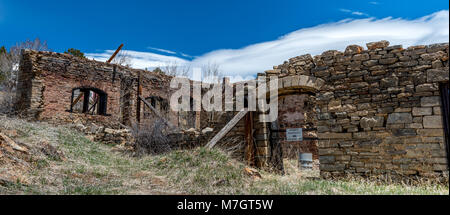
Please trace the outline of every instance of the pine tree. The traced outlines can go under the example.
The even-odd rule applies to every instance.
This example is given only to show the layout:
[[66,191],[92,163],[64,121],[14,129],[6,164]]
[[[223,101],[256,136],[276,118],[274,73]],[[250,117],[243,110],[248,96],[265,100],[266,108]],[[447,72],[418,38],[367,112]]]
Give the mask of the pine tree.
[[76,57],[85,58],[84,53],[77,49],[71,48],[68,49],[68,50],[63,53],[68,54],[69,54]]

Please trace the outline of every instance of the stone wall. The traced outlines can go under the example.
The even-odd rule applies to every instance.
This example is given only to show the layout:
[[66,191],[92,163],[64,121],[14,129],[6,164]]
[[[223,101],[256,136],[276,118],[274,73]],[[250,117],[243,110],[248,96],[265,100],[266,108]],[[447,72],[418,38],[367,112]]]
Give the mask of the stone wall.
[[[449,43],[410,47],[405,49],[398,45],[390,47],[387,41],[367,43],[367,50],[357,45],[348,46],[344,52],[333,50],[325,52],[318,56],[304,55],[293,58],[265,73],[267,76],[276,75],[285,79],[297,74],[323,79],[325,84],[315,93],[316,99],[317,125],[319,141],[320,169],[323,177],[340,176],[346,174],[375,175],[381,174],[414,175],[428,177],[436,176],[448,171],[447,157],[441,111],[439,84],[449,81]],[[285,84],[282,80],[280,88],[284,88]]]

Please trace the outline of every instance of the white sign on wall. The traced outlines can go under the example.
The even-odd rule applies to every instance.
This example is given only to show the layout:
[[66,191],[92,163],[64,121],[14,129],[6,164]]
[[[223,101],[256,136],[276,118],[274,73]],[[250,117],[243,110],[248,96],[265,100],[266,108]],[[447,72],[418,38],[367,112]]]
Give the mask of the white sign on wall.
[[290,128],[286,129],[286,140],[291,142],[296,141],[302,141],[303,139],[302,128]]

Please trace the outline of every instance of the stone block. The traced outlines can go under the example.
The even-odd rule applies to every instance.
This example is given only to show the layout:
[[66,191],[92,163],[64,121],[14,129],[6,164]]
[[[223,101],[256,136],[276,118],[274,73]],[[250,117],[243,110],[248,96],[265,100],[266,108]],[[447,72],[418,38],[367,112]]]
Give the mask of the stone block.
[[449,81],[449,68],[447,67],[445,68],[435,69],[431,69],[427,70],[427,82],[438,82]]
[[[364,65],[368,67],[371,67],[376,65],[378,64],[378,60],[371,59],[373,60],[368,60],[363,62],[363,66]],[[372,72],[373,75],[374,72],[378,72],[376,71]]]
[[418,135],[426,137],[440,137],[444,136],[444,132],[443,129],[418,129],[417,132]]
[[353,141],[341,141],[340,143],[339,141],[339,146],[344,148],[351,147],[355,144],[354,143]]
[[335,156],[320,156],[319,159],[320,163],[323,164],[328,163],[326,164],[333,163],[335,162]]
[[409,124],[406,124],[405,128],[412,128],[419,129],[423,128],[423,124],[421,123],[413,123]]
[[370,86],[369,85],[367,82],[359,82],[355,83],[351,83],[350,86],[350,87],[354,89],[358,89],[366,87]]
[[437,91],[438,89],[438,88],[437,84],[427,83],[426,84],[422,84],[417,86],[416,88],[416,92],[428,92]]
[[390,58],[388,58],[380,59],[379,62],[381,64],[385,64],[385,65],[389,64],[393,64],[397,62],[398,60],[399,62],[399,59],[394,57]]
[[346,46],[348,47],[346,48],[344,53],[347,55],[359,54],[360,53],[364,50],[364,48],[358,45],[348,45],[350,46]]
[[390,113],[387,120],[387,124],[391,124],[408,123],[412,123],[412,117],[410,113]]
[[398,86],[398,81],[399,81],[397,77],[393,76],[395,77],[390,77],[382,79],[380,82],[380,86],[383,88],[395,87]]
[[380,127],[382,127],[384,123],[384,117],[379,116],[376,116],[372,117],[362,117],[360,121],[360,126],[363,128]]
[[414,107],[412,110],[412,115],[415,116],[425,116],[432,115],[433,109],[430,107]]
[[388,42],[390,41],[383,40],[382,41],[374,42],[367,43],[366,45],[369,50],[381,49],[382,48],[388,47],[390,43]]
[[333,148],[320,148],[319,147],[318,152],[320,156],[326,155],[330,155],[335,154],[333,153],[339,149]]
[[330,171],[328,172],[337,171],[344,171],[345,167],[345,164],[338,164],[334,163],[336,164],[320,164],[320,170],[323,171]]
[[352,133],[319,133],[318,136],[319,139],[348,139],[352,138]]
[[424,128],[443,128],[442,117],[442,116],[437,115],[439,116],[424,116],[423,119],[423,124]]
[[442,114],[441,111],[441,107],[433,107],[433,114],[436,115],[441,115]]
[[331,100],[328,105],[328,110],[331,111],[337,111],[341,109],[342,108],[341,104],[341,100]]
[[440,97],[438,96],[432,96],[430,97],[422,97],[421,100],[421,106],[424,107],[431,107],[440,106]]
[[355,54],[352,59],[352,60],[357,61],[362,61],[369,60],[370,58],[370,56],[366,53],[362,54]]
[[395,136],[413,136],[417,135],[416,130],[417,129],[406,128],[404,129],[394,129],[392,130],[392,134]]

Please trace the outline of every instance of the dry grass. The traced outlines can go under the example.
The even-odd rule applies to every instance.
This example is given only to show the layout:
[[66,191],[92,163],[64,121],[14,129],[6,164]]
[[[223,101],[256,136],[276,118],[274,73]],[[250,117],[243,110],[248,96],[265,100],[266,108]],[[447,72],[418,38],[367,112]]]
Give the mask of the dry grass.
[[192,194],[222,194],[279,195],[352,195],[356,194],[367,195],[448,195],[449,191],[448,186],[426,182],[415,185],[410,185],[398,183],[393,183],[389,184],[362,178],[350,178],[338,180],[328,180],[320,179],[318,169],[303,171],[299,171],[296,161],[285,160],[285,164],[286,174],[282,176],[261,171],[262,178],[251,178],[246,176],[243,171],[244,165],[229,158],[227,154],[218,150],[209,151],[202,148],[191,151],[179,151],[168,154],[157,159],[154,165],[158,169],[158,173],[167,177],[170,181],[174,189],[181,190],[185,193]]
[[354,177],[342,178],[338,180],[327,180],[319,178],[319,170],[299,171],[294,161],[288,161],[286,166],[287,174],[283,176],[267,173],[263,173],[263,179],[250,188],[248,193],[253,194],[269,194],[292,195],[449,195],[449,190],[448,185],[437,184],[429,181],[424,181],[415,185],[400,183],[387,183],[360,177],[358,178]]
[[[138,158],[125,155],[117,151],[115,147],[93,142],[86,138],[81,134],[66,127],[56,127],[43,123],[33,123],[11,118],[0,116],[0,132],[7,134],[15,141],[25,143],[32,148],[33,158],[30,164],[32,168],[21,175],[20,180],[12,181],[0,181],[0,194],[228,194],[286,194],[299,195],[321,194],[332,195],[355,194],[404,194],[449,195],[448,185],[437,185],[430,182],[426,182],[416,185],[411,185],[395,183],[391,184],[357,178],[351,178],[343,180],[328,180],[318,179],[318,170],[308,171],[299,171],[295,161],[285,161],[286,175],[282,176],[261,171],[262,178],[253,178],[246,175],[244,171],[245,165],[233,159],[226,153],[220,150],[207,150],[203,148],[173,151],[162,155],[151,155]],[[53,150],[43,153],[42,148],[47,145],[53,145]]]
[[2,117],[0,121],[0,131],[7,133],[17,133],[17,137],[12,138],[16,141],[25,142],[29,145],[37,148],[41,147],[42,143],[49,143],[55,146],[63,155],[64,159],[53,159],[49,156],[38,153],[33,153],[34,159],[31,170],[21,175],[21,180],[9,181],[0,186],[0,193],[9,194],[114,194],[143,193],[150,194],[173,193],[164,186],[164,179],[157,177],[149,170],[148,165],[149,162],[147,158],[139,159],[133,158],[114,151],[113,147],[93,142],[88,139],[81,134],[66,127],[54,127],[45,123],[32,123],[17,119]]

